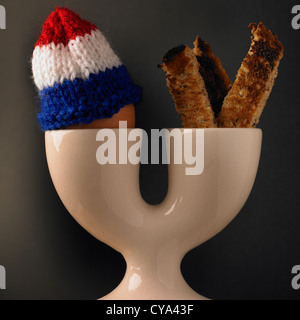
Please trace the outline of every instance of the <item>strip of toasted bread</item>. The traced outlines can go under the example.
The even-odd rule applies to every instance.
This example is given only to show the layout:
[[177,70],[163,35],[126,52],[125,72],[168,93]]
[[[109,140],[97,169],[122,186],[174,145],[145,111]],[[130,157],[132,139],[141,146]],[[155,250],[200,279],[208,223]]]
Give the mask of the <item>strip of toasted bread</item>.
[[205,84],[203,79],[199,72],[199,64],[191,49],[188,46],[182,45],[168,51],[168,52],[164,57],[161,67],[165,72],[168,87],[174,101],[176,109],[182,120],[184,128],[211,128],[215,127],[214,117],[214,113],[211,106]]
[[275,35],[261,23],[257,24],[253,23],[249,25],[253,35],[251,47],[239,70],[235,81],[230,91],[224,101],[223,107],[217,120],[219,127],[228,128],[247,128],[256,127],[259,121],[260,117],[269,97],[278,73],[278,68],[280,61],[283,56],[283,47]]
[[209,43],[204,41],[198,36],[197,37],[194,46],[193,53],[195,54],[200,65],[199,71],[204,80],[210,101],[211,105],[216,117],[217,117],[222,107],[225,98],[230,90],[232,86],[232,82],[229,77],[227,72],[223,68],[221,61],[214,53]]

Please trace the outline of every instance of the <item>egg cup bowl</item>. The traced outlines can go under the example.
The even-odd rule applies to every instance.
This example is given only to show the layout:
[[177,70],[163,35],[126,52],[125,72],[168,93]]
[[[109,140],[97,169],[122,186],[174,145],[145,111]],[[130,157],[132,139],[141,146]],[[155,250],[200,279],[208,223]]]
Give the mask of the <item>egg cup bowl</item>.
[[[107,300],[197,300],[206,299],[191,289],[184,279],[180,269],[181,262],[186,253],[213,237],[225,228],[237,215],[245,203],[252,189],[258,169],[262,140],[262,131],[258,129],[204,129],[204,169],[201,175],[186,175],[186,165],[172,163],[168,164],[169,188],[165,201],[158,205],[150,205],[141,198],[139,183],[139,164],[108,164],[100,165],[96,158],[96,154],[101,142],[97,141],[98,128],[88,130],[67,130],[46,132],[45,136],[46,152],[49,169],[55,188],[66,208],[79,224],[95,237],[121,253],[127,262],[127,271],[121,283],[117,288],[102,299]],[[180,129],[183,137],[187,134],[194,133],[196,129],[187,130]],[[118,129],[113,129],[117,137],[116,142],[119,148]],[[171,144],[171,154],[175,143],[174,140]],[[127,145],[128,150],[132,146],[132,142]]]

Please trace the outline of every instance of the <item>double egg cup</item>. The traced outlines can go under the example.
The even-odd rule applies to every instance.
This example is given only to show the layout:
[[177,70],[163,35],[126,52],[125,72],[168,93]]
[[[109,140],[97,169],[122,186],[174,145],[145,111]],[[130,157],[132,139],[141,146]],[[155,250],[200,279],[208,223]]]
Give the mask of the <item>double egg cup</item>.
[[[96,137],[99,130],[95,129],[86,130],[67,130],[46,132],[45,139],[47,160],[51,176],[57,192],[68,211],[82,227],[99,240],[105,243],[122,254],[127,262],[127,271],[121,283],[117,288],[102,299],[107,300],[198,300],[207,299],[191,289],[184,279],[180,270],[181,262],[186,253],[215,236],[227,226],[237,215],[245,203],[252,189],[257,173],[261,151],[262,133],[260,129],[204,129],[204,169],[201,175],[186,175],[186,165],[172,163],[168,165],[169,188],[165,200],[159,205],[150,205],[141,198],[139,183],[139,164],[99,164],[95,156],[100,144]],[[183,137],[198,129],[188,130],[180,129]],[[113,129],[119,147],[118,129]],[[174,140],[170,147],[171,153],[176,144]],[[132,147],[129,142],[127,148]]]

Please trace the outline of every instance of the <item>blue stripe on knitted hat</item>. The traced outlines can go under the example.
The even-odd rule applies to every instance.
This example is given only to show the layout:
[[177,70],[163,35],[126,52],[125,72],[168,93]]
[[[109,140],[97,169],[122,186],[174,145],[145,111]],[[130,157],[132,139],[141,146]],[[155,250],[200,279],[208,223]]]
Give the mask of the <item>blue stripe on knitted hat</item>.
[[66,80],[61,84],[55,83],[53,87],[43,89],[39,93],[41,101],[41,111],[37,117],[41,127],[44,131],[57,130],[73,125],[80,124],[88,124],[97,119],[110,118],[115,114],[119,112],[121,108],[129,104],[134,104],[140,102],[142,97],[142,90],[139,86],[134,85],[127,71],[126,66],[122,66],[113,68],[97,74],[91,74],[88,80],[85,80],[77,78],[72,81]]

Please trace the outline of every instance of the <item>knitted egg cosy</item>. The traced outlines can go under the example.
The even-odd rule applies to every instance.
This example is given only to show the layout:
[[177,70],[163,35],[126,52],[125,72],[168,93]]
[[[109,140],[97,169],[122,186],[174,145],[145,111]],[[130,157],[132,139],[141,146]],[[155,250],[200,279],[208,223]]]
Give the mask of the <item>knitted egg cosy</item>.
[[142,89],[133,84],[126,68],[111,48],[105,37],[96,26],[87,21],[83,20],[74,12],[66,8],[57,8],[48,18],[44,24],[41,35],[35,46],[32,59],[32,69],[34,81],[39,91],[41,110],[37,117],[41,127],[44,131],[61,129],[73,125],[90,123],[97,119],[110,118],[115,114],[119,112],[121,108],[129,104],[138,103],[141,99]]

